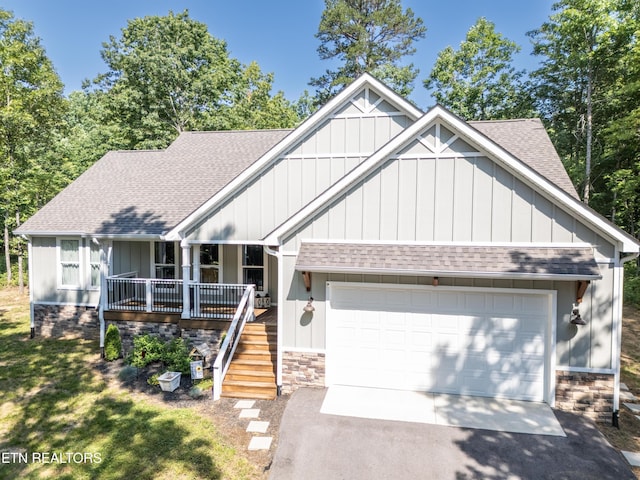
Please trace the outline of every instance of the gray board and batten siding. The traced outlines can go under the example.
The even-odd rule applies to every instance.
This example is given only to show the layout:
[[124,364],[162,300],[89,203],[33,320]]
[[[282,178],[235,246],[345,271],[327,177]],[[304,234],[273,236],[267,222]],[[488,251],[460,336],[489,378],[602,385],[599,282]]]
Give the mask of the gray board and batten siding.
[[[576,297],[575,281],[450,278],[440,278],[440,285],[557,290],[557,364],[571,367],[612,369],[614,269],[610,259],[616,254],[613,241],[607,240],[544,195],[462,140],[447,144],[453,133],[440,126],[445,141],[436,142],[430,127],[424,136],[384,162],[283,238],[283,270],[286,300],[283,310],[283,348],[324,350],[326,341],[325,308],[325,285],[327,281],[430,284],[431,277],[385,275],[313,273],[312,290],[307,292],[300,274],[295,271],[296,254],[303,240],[313,239],[359,241],[529,243],[555,244],[586,243],[593,245],[602,279],[592,282],[585,295],[581,309],[588,326],[579,330],[569,323],[569,316]],[[309,296],[313,296],[315,309],[313,321],[305,319],[302,310]],[[436,156],[437,143],[444,147]]]
[[[307,135],[288,151],[264,168],[262,172],[235,194],[213,210],[186,235],[188,241],[200,242],[213,240],[228,241],[247,241],[261,239],[358,165],[376,150],[393,138],[413,121],[385,101],[369,106],[364,113],[353,103],[365,103],[365,95],[361,91],[350,103]],[[380,99],[371,92],[366,104]]]

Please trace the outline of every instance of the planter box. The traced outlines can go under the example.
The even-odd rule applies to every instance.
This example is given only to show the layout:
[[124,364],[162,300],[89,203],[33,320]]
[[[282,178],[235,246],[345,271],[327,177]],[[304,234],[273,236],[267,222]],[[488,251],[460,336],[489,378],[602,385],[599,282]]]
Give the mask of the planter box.
[[160,386],[163,391],[173,392],[180,384],[181,372],[174,372],[168,371],[159,376],[158,379]]

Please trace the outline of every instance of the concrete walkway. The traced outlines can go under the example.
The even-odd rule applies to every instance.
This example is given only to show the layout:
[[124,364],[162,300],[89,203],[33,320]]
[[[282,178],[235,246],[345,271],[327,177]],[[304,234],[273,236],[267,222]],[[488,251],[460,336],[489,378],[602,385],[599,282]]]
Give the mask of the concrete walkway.
[[417,423],[339,416],[319,413],[327,390],[302,388],[296,391],[289,400],[281,422],[278,445],[269,477],[274,480],[379,479],[427,479],[450,480],[477,479],[506,480],[527,479],[582,480],[635,480],[635,476],[621,454],[613,449],[591,422],[579,416],[559,411],[554,412],[566,436],[533,435]]
[[566,436],[551,408],[543,403],[431,393],[344,386],[332,386],[327,390],[320,413],[353,417],[423,423],[510,432],[562,436]]

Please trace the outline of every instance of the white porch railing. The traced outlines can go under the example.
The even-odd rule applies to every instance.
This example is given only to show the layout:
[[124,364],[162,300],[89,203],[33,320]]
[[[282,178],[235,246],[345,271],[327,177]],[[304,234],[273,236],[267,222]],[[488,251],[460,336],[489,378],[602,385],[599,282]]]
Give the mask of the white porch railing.
[[246,322],[252,320],[254,316],[254,309],[255,289],[255,285],[247,285],[226,335],[225,339],[220,348],[212,367],[213,373],[213,400],[219,400],[221,395],[223,381],[232,359]]
[[[129,272],[124,274],[111,276],[106,279],[107,289],[107,302],[104,310],[111,311],[127,311],[151,313],[183,313],[184,295],[182,280],[141,278],[137,277],[137,272]],[[232,319],[248,285],[223,284],[189,283],[188,287],[189,301],[189,318],[204,319]]]
[[182,309],[182,280],[139,278],[128,276],[136,272],[107,278],[107,301],[106,310],[134,311],[150,313],[180,313]]

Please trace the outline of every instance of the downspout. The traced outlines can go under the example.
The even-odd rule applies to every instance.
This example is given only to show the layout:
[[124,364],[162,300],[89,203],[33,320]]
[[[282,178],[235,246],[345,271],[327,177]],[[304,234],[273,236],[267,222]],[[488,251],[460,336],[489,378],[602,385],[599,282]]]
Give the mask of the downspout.
[[640,254],[639,251],[624,257],[620,258],[616,266],[620,271],[617,282],[618,286],[617,291],[618,297],[616,309],[616,315],[620,320],[620,324],[616,332],[616,337],[617,347],[612,351],[617,352],[615,362],[614,388],[612,422],[612,426],[619,428],[619,415],[620,393],[620,378],[621,360],[620,356],[622,337],[622,313],[624,274],[624,264],[637,258]]
[[276,258],[278,263],[278,272],[277,279],[278,289],[277,302],[278,306],[277,311],[277,354],[276,379],[277,395],[281,397],[282,391],[282,377],[283,355],[283,347],[282,343],[283,333],[283,314],[284,300],[283,296],[284,288],[283,273],[284,269],[283,262],[283,257],[281,252],[266,245],[262,248],[264,248],[265,253]]
[[33,277],[32,244],[32,240],[30,236],[23,235],[22,237],[27,241],[28,269],[28,282],[29,292],[30,314],[30,337],[32,340],[35,336],[35,317],[34,298]]

